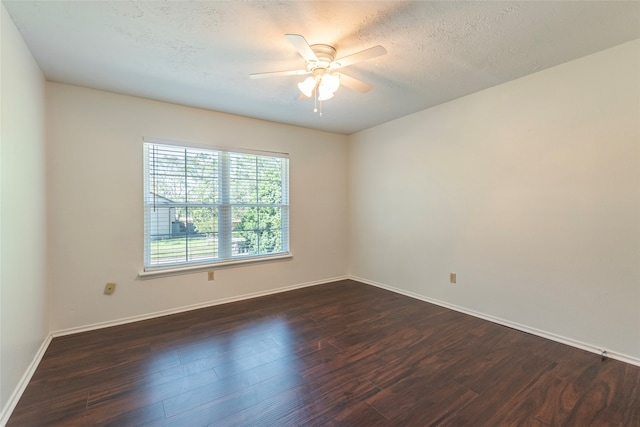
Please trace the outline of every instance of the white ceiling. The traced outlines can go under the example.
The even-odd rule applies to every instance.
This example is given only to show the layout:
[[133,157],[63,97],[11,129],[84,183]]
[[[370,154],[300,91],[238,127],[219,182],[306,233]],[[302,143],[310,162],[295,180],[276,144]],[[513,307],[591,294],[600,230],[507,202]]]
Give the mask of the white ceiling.
[[[640,37],[640,2],[596,1],[459,2],[401,1],[246,1],[171,2],[149,1],[3,1],[48,80],[72,84],[344,134],[348,134]],[[251,73],[304,68],[304,61],[283,35],[287,33],[302,34],[310,44],[321,43],[333,45],[341,57],[378,44],[384,46],[389,54],[341,70],[374,86],[366,95],[341,87],[334,98],[323,103],[324,118],[313,113],[313,100],[300,100],[296,83],[304,79],[298,75],[258,80],[248,79]]]

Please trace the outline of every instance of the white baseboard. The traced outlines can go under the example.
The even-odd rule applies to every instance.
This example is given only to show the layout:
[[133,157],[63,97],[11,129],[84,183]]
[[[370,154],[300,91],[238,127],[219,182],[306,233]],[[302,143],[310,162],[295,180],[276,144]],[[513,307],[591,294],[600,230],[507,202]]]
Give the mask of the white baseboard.
[[[495,323],[538,336],[557,342],[577,348],[600,355],[602,355],[603,347],[586,343],[545,331],[479,312],[462,307],[391,286],[355,276],[349,275],[349,279],[384,289],[393,292],[450,309]],[[637,366],[640,366],[640,359],[606,349],[607,357]]]
[[45,339],[22,377],[0,413],[0,427],[4,427],[7,423],[11,415],[29,382],[33,376],[53,337],[54,336],[50,333]]
[[299,284],[247,294],[200,303],[166,310],[104,322],[60,330],[52,332],[53,337],[63,336],[120,325],[146,320],[189,311],[234,302],[264,296],[270,295],[293,290],[347,279],[347,276],[340,276],[331,278]]

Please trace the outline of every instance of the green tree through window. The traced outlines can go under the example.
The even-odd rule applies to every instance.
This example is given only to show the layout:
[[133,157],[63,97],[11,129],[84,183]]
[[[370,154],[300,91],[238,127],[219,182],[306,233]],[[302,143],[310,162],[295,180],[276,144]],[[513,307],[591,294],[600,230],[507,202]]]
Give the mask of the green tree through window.
[[187,263],[214,262],[236,258],[268,255],[288,252],[288,161],[287,157],[220,151],[153,143],[147,142],[145,149],[145,268]]

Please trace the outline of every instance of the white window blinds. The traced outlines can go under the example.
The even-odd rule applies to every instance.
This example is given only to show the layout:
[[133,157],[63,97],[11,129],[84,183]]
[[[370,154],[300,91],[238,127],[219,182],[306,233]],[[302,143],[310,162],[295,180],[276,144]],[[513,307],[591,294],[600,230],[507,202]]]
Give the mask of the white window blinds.
[[145,269],[162,268],[267,256],[289,253],[289,235],[288,158],[277,155],[232,152],[144,142],[144,209]]

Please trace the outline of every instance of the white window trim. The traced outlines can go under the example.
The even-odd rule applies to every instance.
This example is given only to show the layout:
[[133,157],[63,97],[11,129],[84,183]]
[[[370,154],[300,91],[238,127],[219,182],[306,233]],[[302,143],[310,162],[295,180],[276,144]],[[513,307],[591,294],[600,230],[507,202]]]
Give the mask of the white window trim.
[[[293,255],[291,251],[290,232],[290,225],[289,223],[288,238],[288,251],[274,254],[249,255],[232,259],[225,259],[218,261],[206,261],[202,263],[167,265],[155,267],[149,266],[143,266],[142,270],[138,272],[138,278],[142,280],[158,277],[199,272],[217,268],[239,266],[243,265],[286,260],[292,259]],[[261,150],[254,150],[231,147],[226,147],[203,144],[176,141],[150,137],[143,137],[143,143],[159,144],[166,145],[179,146],[187,148],[198,148],[223,152],[241,153],[284,158],[289,159],[289,153]],[[287,205],[290,211],[290,200]],[[289,184],[289,178],[287,178],[287,188]]]
[[287,253],[281,253],[274,255],[266,255],[252,257],[248,257],[243,259],[226,260],[218,262],[195,265],[184,266],[172,268],[161,267],[157,268],[148,268],[138,273],[138,278],[144,280],[159,277],[186,274],[212,270],[217,268],[238,266],[252,264],[280,261],[293,259],[293,253],[289,252]]
[[154,144],[178,146],[189,148],[198,148],[208,150],[220,151],[268,156],[274,157],[289,158],[289,153],[283,152],[263,150],[259,150],[213,145],[209,145],[205,144],[170,140],[152,137],[143,137],[143,143],[150,143]]

